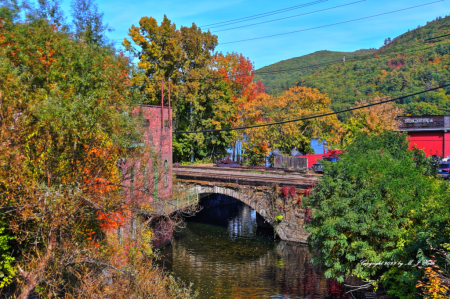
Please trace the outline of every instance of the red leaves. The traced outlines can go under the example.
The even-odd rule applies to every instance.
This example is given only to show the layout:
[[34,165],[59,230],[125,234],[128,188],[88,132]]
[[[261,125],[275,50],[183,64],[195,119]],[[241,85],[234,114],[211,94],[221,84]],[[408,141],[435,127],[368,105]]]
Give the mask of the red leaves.
[[[254,66],[252,62],[241,54],[233,53],[224,56],[220,54],[215,59],[219,74],[223,77],[225,82],[229,83],[229,89],[233,91],[231,99],[233,103],[236,103],[236,108],[241,109],[248,103],[252,102],[257,96],[265,91],[265,86],[260,81],[256,82],[253,82],[254,76]],[[236,112],[234,117],[236,120],[242,116]]]
[[126,205],[124,206],[123,206],[121,210],[114,212],[108,213],[104,213],[100,211],[97,211],[97,218],[100,222],[100,227],[106,231],[112,229],[114,229],[118,227],[123,226],[126,219],[130,214],[130,211],[128,210]]
[[296,194],[296,190],[294,186],[290,186],[292,187],[289,189],[289,193],[293,198]]
[[309,187],[305,190],[304,194],[305,196],[309,196],[312,195],[312,191],[310,190],[313,188]]
[[284,186],[280,188],[280,192],[283,197],[283,200],[286,202],[288,199],[290,197],[294,199],[295,199],[296,193],[296,188],[293,186],[292,186],[289,188],[285,186]]
[[305,221],[310,222],[311,220],[310,215],[311,217],[312,211],[312,210],[305,208]]
[[283,195],[285,199],[288,197],[289,191],[288,187],[284,186],[280,189],[282,195]]

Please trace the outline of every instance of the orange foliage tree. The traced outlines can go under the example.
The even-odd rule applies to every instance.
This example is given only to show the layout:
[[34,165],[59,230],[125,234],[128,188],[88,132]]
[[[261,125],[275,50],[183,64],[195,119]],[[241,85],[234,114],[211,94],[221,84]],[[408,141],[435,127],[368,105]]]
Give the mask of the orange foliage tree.
[[[354,140],[356,134],[360,132],[365,132],[369,134],[379,134],[386,130],[397,130],[399,125],[398,116],[402,114],[403,110],[397,107],[391,102],[380,104],[352,111],[352,116],[343,123],[338,133],[344,148]],[[374,103],[378,103],[387,100],[387,98],[376,97],[371,101],[363,100],[356,102],[354,107],[359,107]]]
[[[239,125],[239,121],[243,116],[243,107],[254,100],[259,95],[265,92],[265,86],[259,81],[254,83],[254,66],[252,62],[241,54],[238,54],[233,52],[233,53],[225,55],[219,53],[215,58],[215,63],[219,73],[224,78],[231,101],[226,103],[226,109],[231,112],[224,121],[229,122],[232,127],[235,127]],[[233,150],[233,160],[236,156],[236,144],[238,140],[242,140],[243,138],[242,132],[232,131],[231,136],[230,144]],[[258,151],[263,148],[257,146],[251,150]]]
[[[130,271],[129,262],[140,266],[148,278],[163,276],[162,280],[148,284],[142,278],[141,283],[116,293],[128,297],[150,297],[162,282],[163,288],[176,285],[164,280],[164,275],[154,268],[148,257],[149,231],[144,227],[141,234],[131,241],[124,238],[120,247],[112,241],[106,231],[123,228],[133,208],[125,202],[122,183],[124,174],[119,172],[117,165],[119,158],[127,157],[138,158],[145,155],[145,147],[129,151],[142,135],[136,128],[141,127],[139,120],[132,117],[131,109],[135,102],[131,96],[129,59],[109,48],[76,40],[43,18],[20,22],[8,8],[0,7],[0,140],[0,209],[2,214],[0,234],[11,234],[15,238],[7,244],[11,249],[7,252],[14,260],[14,270],[7,274],[10,287],[2,292],[8,297],[29,298],[33,292],[47,298],[63,295],[68,298],[92,297],[80,292],[97,288],[91,293],[103,297],[112,294],[106,285],[134,284],[137,277]],[[117,253],[133,246],[144,256],[138,259],[136,253],[128,250],[116,261]],[[101,283],[93,287],[92,281]],[[166,288],[162,294],[171,293]],[[4,256],[2,245],[0,256]],[[107,277],[114,277],[111,283]]]
[[[288,119],[297,119],[318,114],[330,113],[332,111],[329,107],[331,100],[326,94],[321,94],[317,89],[306,87],[293,87],[282,94],[278,96],[274,96],[266,94],[261,94],[253,101],[243,106],[242,117],[240,123],[247,126],[260,125],[284,121]],[[261,141],[265,141],[268,145],[270,150],[277,148],[285,154],[289,153],[291,149],[295,147],[302,153],[310,153],[312,150],[310,146],[310,142],[311,138],[317,138],[328,141],[329,145],[339,143],[335,133],[340,129],[340,124],[335,115],[314,119],[292,122],[280,125],[267,126],[245,130],[246,135],[244,141],[244,146],[249,156],[252,155],[252,149],[260,145]]]

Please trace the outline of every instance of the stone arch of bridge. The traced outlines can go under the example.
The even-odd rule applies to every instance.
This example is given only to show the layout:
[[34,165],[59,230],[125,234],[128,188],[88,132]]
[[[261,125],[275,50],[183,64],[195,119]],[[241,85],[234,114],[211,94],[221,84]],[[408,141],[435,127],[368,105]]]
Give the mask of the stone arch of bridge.
[[215,194],[213,193],[226,195],[237,199],[254,209],[264,220],[268,224],[274,227],[275,231],[279,237],[283,240],[295,242],[306,243],[308,235],[304,228],[304,222],[305,220],[304,213],[300,213],[294,209],[287,208],[283,211],[278,211],[283,217],[281,222],[274,224],[271,218],[271,199],[263,192],[250,188],[245,188],[241,189],[224,186],[202,185],[201,184],[188,187],[189,192],[196,193],[200,195]]
[[188,192],[194,192],[200,195],[218,194],[225,195],[232,197],[240,201],[249,206],[257,212],[264,220],[264,221],[272,226],[273,225],[272,221],[269,217],[268,212],[268,208],[264,202],[256,200],[252,193],[250,194],[244,193],[232,188],[216,186],[207,186],[197,185],[190,188]]

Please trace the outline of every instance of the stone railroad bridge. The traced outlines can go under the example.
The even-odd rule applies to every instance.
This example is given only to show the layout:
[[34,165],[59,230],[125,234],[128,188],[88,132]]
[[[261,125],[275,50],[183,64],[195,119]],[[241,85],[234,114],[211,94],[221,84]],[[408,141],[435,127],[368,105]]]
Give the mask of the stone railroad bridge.
[[[264,221],[258,221],[258,225],[263,226],[268,224],[274,227],[276,232],[282,240],[304,243],[307,243],[307,234],[304,229],[305,213],[295,201],[284,203],[278,196],[280,187],[295,187],[297,195],[301,196],[307,188],[311,187],[319,179],[315,176],[308,176],[297,174],[292,174],[288,175],[272,173],[258,173],[238,170],[234,169],[197,167],[182,167],[173,169],[177,179],[177,183],[185,184],[189,191],[204,196],[211,194],[222,194],[235,198],[251,207],[261,216]],[[279,215],[283,216],[281,221],[274,219]]]

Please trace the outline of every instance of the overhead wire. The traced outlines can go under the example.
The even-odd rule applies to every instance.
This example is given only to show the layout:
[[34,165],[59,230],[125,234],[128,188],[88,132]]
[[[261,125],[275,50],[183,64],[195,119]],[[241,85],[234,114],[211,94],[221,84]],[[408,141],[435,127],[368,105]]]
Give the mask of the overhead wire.
[[[337,60],[335,61],[319,64],[303,66],[298,68],[286,69],[282,70],[264,71],[256,71],[252,74],[257,75],[264,75],[272,73],[277,73],[295,71],[311,68],[315,68],[319,67],[326,66],[338,63],[342,63],[342,60]],[[373,53],[369,54],[361,55],[360,56],[348,57],[345,62],[358,61],[364,59],[374,59],[378,58],[385,57],[393,53],[388,53],[382,56],[380,55],[372,57]],[[189,81],[201,81],[213,79],[223,79],[223,77],[218,77],[196,78],[190,78],[170,77],[175,80],[179,80],[183,79]],[[436,1],[416,6],[403,9],[402,10],[410,9],[443,1],[444,0],[439,0],[441,1]],[[443,38],[449,35],[443,35],[429,39],[426,39],[425,41],[437,38]],[[235,77],[250,76],[252,75],[243,74],[245,75],[240,75]],[[415,41],[408,44],[421,43]],[[389,13],[397,12],[401,10],[396,10],[398,11],[388,12]],[[404,52],[407,53],[411,53],[415,51]],[[160,80],[159,78],[154,80]],[[388,13],[383,13],[386,14]],[[420,50],[422,49],[417,49]]]
[[[310,68],[315,68],[320,67],[327,66],[339,63],[343,63],[342,59],[338,60],[337,60],[325,63],[307,66],[297,68],[285,69],[271,71],[259,72],[255,72],[255,75],[264,75],[274,73],[288,72],[293,71],[297,71]],[[389,56],[393,54],[399,54],[390,52],[383,55],[378,55],[378,53],[374,53],[368,54],[352,57],[346,58],[346,63],[361,61],[366,61],[364,60],[383,58]],[[404,54],[409,54],[418,51],[423,50],[423,48],[414,48],[410,51],[401,52]],[[433,45],[431,45],[427,48],[436,47]],[[377,56],[372,56],[375,54]],[[418,42],[413,42],[416,43]]]
[[327,0],[319,0],[317,1],[311,2],[299,5],[286,8],[267,12],[240,18],[230,20],[226,21],[218,22],[201,26],[199,27],[205,27],[210,28],[224,26],[230,25],[231,24],[219,25],[218,24],[230,23],[233,24],[239,22],[244,22],[252,19],[265,17],[268,16],[294,10],[308,6],[325,2],[329,1]]
[[425,40],[425,41],[437,39],[445,37],[450,36],[450,34],[446,34],[444,35],[438,36],[426,39]]
[[243,130],[256,128],[269,126],[278,125],[306,120],[324,117],[338,114],[370,107],[407,98],[440,89],[446,87],[450,86],[450,83],[447,83],[438,87],[427,89],[423,91],[418,92],[395,98],[369,104],[357,107],[354,107],[338,111],[328,113],[312,115],[300,118],[270,123],[262,124],[251,126],[247,126],[231,128],[217,129],[204,130],[194,131],[173,131],[172,134],[181,134],[204,133],[219,132],[226,131]]
[[[245,74],[235,76],[236,78],[241,77],[249,77],[253,75],[265,75],[274,73],[275,74],[285,72],[299,71],[303,70],[317,68],[337,64],[343,64],[342,58],[338,60],[336,60],[324,63],[302,66],[302,67],[286,69],[267,71],[256,71],[249,75]],[[348,63],[364,61],[372,59],[378,59],[387,57],[394,54],[399,54],[397,53],[390,52],[383,54],[376,53],[364,54],[360,55],[346,58],[345,63]],[[224,78],[222,75],[217,77],[194,78],[176,77],[164,77],[164,79],[178,80],[195,81],[220,80]],[[418,48],[418,47],[413,48],[409,51],[402,51],[402,54],[408,54],[427,49],[436,47],[436,45],[430,45],[424,48],[422,47]],[[424,41],[411,41],[413,42],[399,44],[405,46],[413,44],[419,44]],[[160,81],[161,78],[158,79],[154,78],[155,81]]]
[[286,17],[282,18],[265,21],[251,24],[228,28],[217,30],[212,31],[214,32],[218,32],[231,30],[248,27],[267,23],[293,18],[302,16],[316,13],[334,9],[351,5],[367,1],[365,0],[361,0],[359,1],[353,2],[328,8],[323,9],[305,13]]
[[285,35],[301,32],[313,30],[323,28],[339,25],[353,22],[372,18],[390,14],[402,11],[408,10],[433,4],[440,2],[442,2],[445,0],[437,0],[439,1],[435,1],[423,4],[405,8],[374,15],[340,22],[319,26],[304,29],[287,32],[270,35],[253,38],[246,39],[233,41],[229,42],[221,43],[218,45],[222,45],[229,44],[243,42],[256,40]]

